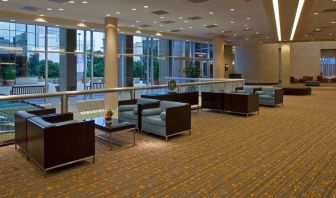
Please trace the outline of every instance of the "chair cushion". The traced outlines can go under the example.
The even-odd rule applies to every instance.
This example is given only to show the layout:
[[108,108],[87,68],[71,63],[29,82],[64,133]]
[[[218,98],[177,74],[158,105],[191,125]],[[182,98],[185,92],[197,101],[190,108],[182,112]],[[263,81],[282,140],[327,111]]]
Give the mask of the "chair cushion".
[[118,114],[119,118],[125,118],[133,120],[136,120],[137,118],[136,114],[135,116],[133,112],[134,111],[124,111],[126,112],[121,112]]
[[161,111],[160,116],[162,120],[166,120],[166,112],[162,112]]
[[160,102],[160,106],[162,110],[163,111],[164,111],[168,108],[177,107],[188,105],[189,104],[177,102],[166,101],[162,101]]
[[119,112],[130,111],[131,111],[138,106],[135,104],[131,105],[120,105],[119,108]]
[[259,95],[259,98],[262,100],[274,100],[275,99],[274,96],[268,95]]
[[255,93],[260,95],[264,95],[264,92],[262,91],[256,91]]
[[44,121],[42,118],[35,116],[37,117],[33,117],[28,120],[30,120],[34,122],[36,124],[44,128],[48,128],[56,126],[56,124]]
[[159,102],[159,100],[153,99],[144,98],[141,98],[137,99],[137,104],[145,104]]
[[246,91],[244,90],[236,90],[236,93],[246,93]]
[[137,107],[132,110],[132,111],[134,115],[138,115],[138,108]]
[[142,111],[142,116],[147,116],[160,115],[160,114],[162,111],[162,109],[160,108],[153,108],[149,109],[146,109]]
[[166,124],[165,120],[162,120],[160,115],[153,115],[151,116],[147,116],[142,118],[142,122],[145,123],[149,123],[153,125],[161,126],[165,126]]
[[274,96],[275,94],[275,89],[274,88],[264,87],[263,86],[262,91],[263,91],[265,95],[270,95]]

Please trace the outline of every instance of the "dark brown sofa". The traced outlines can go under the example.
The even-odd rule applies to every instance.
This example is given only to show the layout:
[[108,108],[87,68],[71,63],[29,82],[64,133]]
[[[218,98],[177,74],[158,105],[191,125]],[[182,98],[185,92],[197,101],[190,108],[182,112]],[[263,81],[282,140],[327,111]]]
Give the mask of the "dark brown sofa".
[[50,109],[45,109],[30,111],[20,111],[16,113],[15,112],[14,118],[15,116],[15,147],[16,149],[18,145],[24,153],[27,154],[27,119],[37,116],[43,115],[52,114],[56,113],[56,109],[54,108]]
[[27,143],[28,155],[43,171],[46,176],[46,171],[65,165],[90,158],[92,157],[94,163],[95,149],[95,134],[94,121],[79,121],[73,120],[73,113],[68,113],[66,114],[56,114],[30,118],[27,122]]

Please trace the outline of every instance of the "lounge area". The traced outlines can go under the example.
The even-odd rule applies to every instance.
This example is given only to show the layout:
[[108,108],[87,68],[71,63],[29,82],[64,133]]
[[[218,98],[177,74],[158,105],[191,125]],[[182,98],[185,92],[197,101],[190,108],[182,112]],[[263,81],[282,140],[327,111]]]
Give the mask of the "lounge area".
[[336,197],[336,122],[333,116],[336,111],[336,26],[335,12],[336,0],[99,0],[49,0],[45,1],[0,0],[0,198],[15,197],[45,197],[88,198],[125,197],[192,198],[196,197],[253,198]]

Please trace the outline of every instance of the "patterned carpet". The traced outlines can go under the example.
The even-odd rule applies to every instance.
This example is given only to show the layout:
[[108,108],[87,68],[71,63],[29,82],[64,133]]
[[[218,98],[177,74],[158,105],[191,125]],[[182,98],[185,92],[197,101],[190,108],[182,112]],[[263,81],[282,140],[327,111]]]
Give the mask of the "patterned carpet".
[[[286,96],[284,108],[278,107],[273,108],[261,107],[260,114],[247,117],[206,111],[192,115],[192,136],[184,135],[174,138],[167,142],[160,138],[151,135],[137,134],[137,146],[121,148],[116,146],[110,152],[107,143],[96,140],[96,164],[89,161],[52,171],[45,180],[41,171],[31,162],[26,161],[20,152],[15,150],[14,146],[0,147],[0,197],[152,197],[302,197],[336,197],[336,120],[333,116],[336,111],[336,88],[314,88],[312,96]],[[119,138],[131,140],[132,133],[128,132],[118,134]]]

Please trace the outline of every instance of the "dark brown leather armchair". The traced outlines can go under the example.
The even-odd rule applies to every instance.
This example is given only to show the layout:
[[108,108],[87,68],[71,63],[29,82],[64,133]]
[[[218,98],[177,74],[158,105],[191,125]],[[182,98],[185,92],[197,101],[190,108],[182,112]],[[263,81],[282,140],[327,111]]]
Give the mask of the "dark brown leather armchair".
[[46,176],[46,171],[65,165],[83,160],[92,157],[94,163],[95,151],[95,134],[94,121],[81,121],[73,120],[73,113],[68,113],[66,114],[56,114],[30,118],[27,122],[27,141],[28,155],[43,171]]
[[56,113],[56,109],[54,108],[50,109],[45,109],[30,111],[19,111],[14,115],[15,119],[15,147],[16,149],[18,145],[24,153],[27,154],[27,119],[37,116],[43,115],[52,114]]

